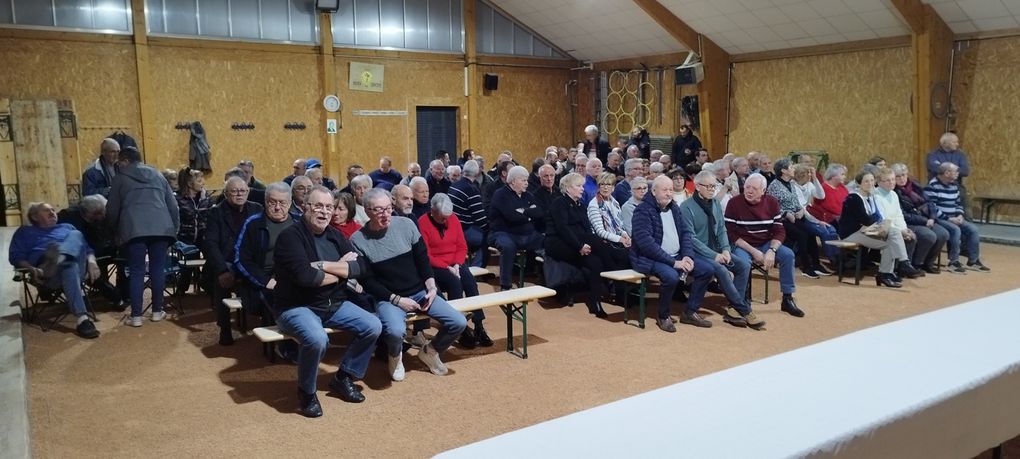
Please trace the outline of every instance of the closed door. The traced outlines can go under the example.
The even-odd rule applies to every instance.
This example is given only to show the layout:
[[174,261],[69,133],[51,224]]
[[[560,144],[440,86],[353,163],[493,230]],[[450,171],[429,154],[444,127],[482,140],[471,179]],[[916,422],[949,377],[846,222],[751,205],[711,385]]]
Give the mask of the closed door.
[[416,111],[417,127],[417,137],[418,163],[426,170],[429,163],[435,158],[438,151],[443,150],[449,153],[451,157],[457,157],[457,140],[458,136],[457,119],[457,107],[417,107]]

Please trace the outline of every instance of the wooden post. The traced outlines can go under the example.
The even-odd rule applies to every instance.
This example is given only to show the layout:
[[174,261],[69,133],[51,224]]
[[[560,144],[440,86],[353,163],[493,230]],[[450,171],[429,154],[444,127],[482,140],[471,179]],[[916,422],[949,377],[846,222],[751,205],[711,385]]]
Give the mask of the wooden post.
[[[9,193],[13,193],[17,189],[18,179],[14,150],[13,133],[14,129],[12,125],[10,103],[10,99],[0,99],[0,182],[4,187],[13,186]],[[4,221],[5,226],[21,226],[20,204],[7,210],[6,203],[17,203],[17,195],[8,195],[8,190],[5,189],[3,195],[5,212]]]
[[[327,95],[336,95],[337,90],[333,43],[333,37],[331,27],[331,13],[324,12],[320,14],[320,65],[323,93],[316,101],[320,101]],[[339,170],[334,170],[331,166],[341,164],[336,145],[336,137],[339,133],[339,127],[337,134],[324,134],[324,150],[323,165],[324,171],[331,171],[340,181],[346,178]],[[324,129],[329,118],[336,117],[340,126],[342,118],[342,110],[334,113],[327,112],[320,104],[315,107],[322,113],[322,128]]]
[[473,148],[474,143],[478,142],[479,138],[478,129],[478,94],[476,16],[476,0],[463,0],[463,15],[465,38],[465,57],[467,104],[467,118],[468,132],[467,143],[464,148]]
[[15,100],[11,104],[12,131],[17,172],[19,182],[21,210],[26,210],[29,202],[46,202],[58,208],[64,208],[68,205],[63,154],[61,147],[61,142],[57,104],[54,100]]
[[140,117],[141,135],[138,139],[143,155],[150,149],[155,153],[158,149],[155,132],[156,126],[153,104],[154,100],[150,69],[150,62],[145,19],[145,0],[131,0],[133,32],[133,38],[135,50],[135,60],[137,76]]

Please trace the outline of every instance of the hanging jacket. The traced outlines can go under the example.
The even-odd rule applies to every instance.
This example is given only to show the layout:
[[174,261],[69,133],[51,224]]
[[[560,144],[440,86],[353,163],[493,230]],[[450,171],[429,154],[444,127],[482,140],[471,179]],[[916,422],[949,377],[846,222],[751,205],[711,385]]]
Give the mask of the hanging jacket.
[[189,148],[189,165],[191,169],[201,170],[204,172],[211,172],[210,156],[211,152],[210,147],[206,139],[206,133],[203,127],[199,121],[194,121],[191,126],[190,131],[191,134]]

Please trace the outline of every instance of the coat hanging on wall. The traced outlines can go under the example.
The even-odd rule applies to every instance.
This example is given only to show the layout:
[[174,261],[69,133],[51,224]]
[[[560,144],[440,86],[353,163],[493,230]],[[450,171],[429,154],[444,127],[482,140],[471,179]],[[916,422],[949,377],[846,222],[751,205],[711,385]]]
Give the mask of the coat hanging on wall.
[[191,133],[189,151],[189,164],[190,168],[200,170],[207,173],[212,171],[210,161],[211,150],[206,138],[205,129],[198,120],[191,124],[190,133]]
[[118,142],[119,146],[123,149],[129,146],[136,148],[139,148],[135,139],[122,130],[117,130],[110,134],[108,137]]

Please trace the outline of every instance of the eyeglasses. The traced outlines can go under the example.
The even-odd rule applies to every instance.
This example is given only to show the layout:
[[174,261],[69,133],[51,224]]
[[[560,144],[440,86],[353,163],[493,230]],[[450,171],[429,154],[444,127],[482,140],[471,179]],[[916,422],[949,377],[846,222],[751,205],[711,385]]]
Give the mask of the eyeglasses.
[[717,188],[717,184],[697,184],[707,189],[713,189]]
[[226,190],[226,193],[238,196],[247,194],[249,191],[249,189],[235,189],[233,190]]
[[376,214],[378,214],[391,213],[395,207],[391,206],[386,206],[384,207],[376,207],[368,208],[368,210]]
[[288,207],[288,201],[282,200],[278,200],[268,199],[266,202],[267,207],[274,208],[284,208]]
[[313,212],[331,212],[334,210],[334,206],[331,204],[323,204],[319,203],[317,204],[310,204],[309,207]]

